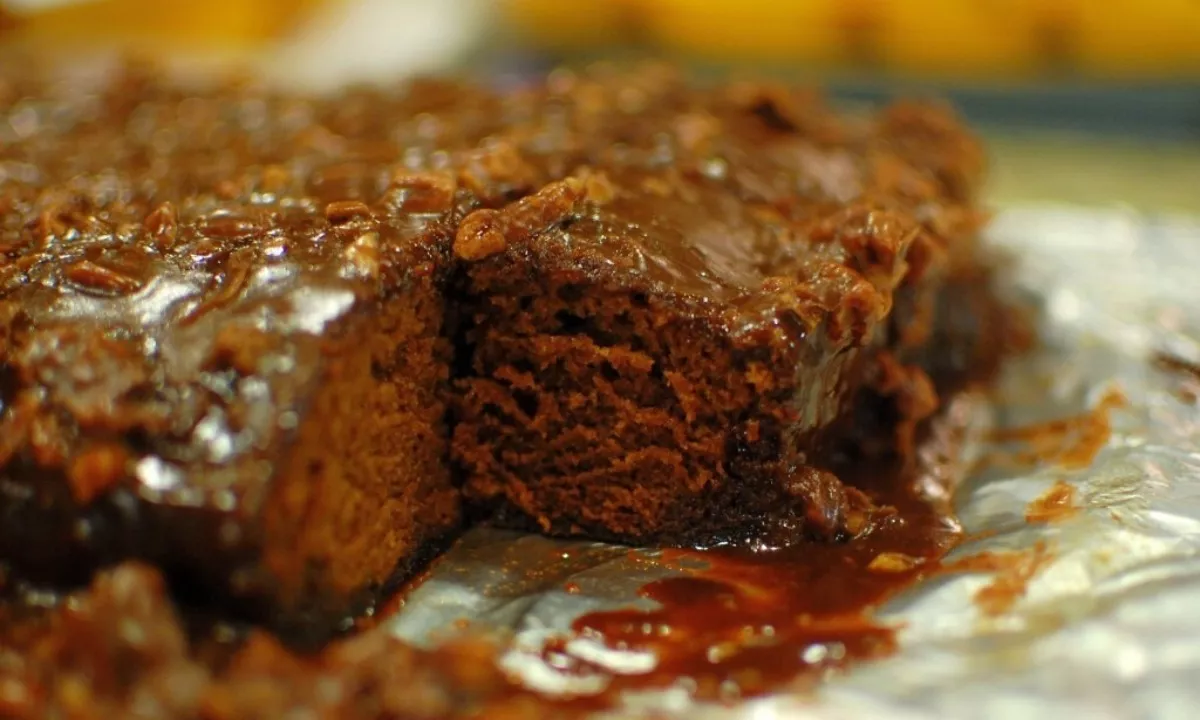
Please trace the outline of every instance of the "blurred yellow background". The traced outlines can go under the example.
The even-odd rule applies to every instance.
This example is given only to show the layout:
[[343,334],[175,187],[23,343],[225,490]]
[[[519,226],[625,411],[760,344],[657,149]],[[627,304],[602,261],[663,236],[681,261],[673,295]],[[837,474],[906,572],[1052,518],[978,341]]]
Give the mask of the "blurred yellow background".
[[[1025,75],[1063,68],[1112,77],[1195,75],[1200,72],[1200,0],[497,0],[510,26],[527,43],[571,49],[633,43],[701,59],[795,62],[825,66],[858,65],[931,75]],[[143,47],[244,49],[283,36],[317,8],[354,0],[210,0],[203,2],[156,0],[11,0],[0,3],[7,11],[10,37],[70,47],[114,40]],[[414,4],[411,0],[394,0],[395,5]]]
[[524,34],[535,41],[564,47],[633,41],[706,59],[817,63],[822,65],[863,64],[895,70],[944,75],[1029,74],[1066,67],[1107,76],[1188,75],[1200,71],[1200,3],[1196,0],[579,0],[505,0],[509,15]]
[[0,3],[8,13],[7,32],[11,41],[48,44],[66,49],[76,49],[82,46],[121,44],[144,50],[175,50],[198,51],[250,48],[285,34],[317,6],[341,0],[208,0],[204,2],[157,0],[21,0]]

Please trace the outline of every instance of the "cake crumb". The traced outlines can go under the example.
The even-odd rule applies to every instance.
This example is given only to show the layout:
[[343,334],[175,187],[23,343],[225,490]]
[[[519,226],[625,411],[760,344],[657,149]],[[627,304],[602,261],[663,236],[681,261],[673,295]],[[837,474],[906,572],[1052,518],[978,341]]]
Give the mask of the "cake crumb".
[[1044,493],[1029,504],[1026,509],[1025,518],[1028,523],[1050,523],[1064,520],[1077,515],[1080,509],[1076,502],[1076,487],[1060,479]]
[[867,569],[874,572],[897,573],[909,571],[923,563],[923,559],[895,552],[884,552],[879,554],[868,564]]

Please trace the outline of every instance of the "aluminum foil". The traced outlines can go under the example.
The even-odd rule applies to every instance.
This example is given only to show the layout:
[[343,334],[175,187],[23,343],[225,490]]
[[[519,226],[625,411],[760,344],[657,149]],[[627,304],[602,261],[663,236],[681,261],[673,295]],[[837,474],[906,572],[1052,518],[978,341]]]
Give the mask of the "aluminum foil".
[[[970,538],[949,559],[974,556],[986,551],[1041,553],[1045,560],[1010,610],[994,616],[982,611],[974,595],[995,580],[988,571],[938,575],[895,598],[875,614],[880,621],[898,626],[899,651],[887,659],[855,666],[805,696],[783,694],[732,704],[695,705],[681,689],[627,696],[619,717],[657,712],[692,718],[859,718],[986,717],[1191,718],[1200,715],[1200,406],[1186,391],[1188,379],[1153,363],[1159,353],[1200,361],[1200,219],[1143,217],[1124,210],[1098,211],[1049,206],[1014,208],[998,215],[988,242],[1013,259],[1004,279],[1005,290],[1037,299],[1040,348],[1010,364],[981,420],[1002,428],[1080,413],[1118,392],[1128,401],[1109,414],[1112,432],[1089,466],[983,464],[958,491],[955,504]],[[606,674],[565,676],[541,661],[538,652],[546,638],[564,633],[579,614],[601,609],[649,604],[635,594],[642,584],[674,572],[646,551],[479,529],[441,560],[391,623],[396,634],[426,645],[470,625],[514,633],[502,663],[529,685],[550,692],[593,692],[605,687]],[[566,652],[614,673],[637,673],[655,665],[652,654],[613,651],[591,640],[569,642]],[[1061,481],[1073,486],[1079,511],[1059,522],[1031,524],[1025,516],[1030,503]],[[982,439],[963,450],[983,457],[992,451]]]

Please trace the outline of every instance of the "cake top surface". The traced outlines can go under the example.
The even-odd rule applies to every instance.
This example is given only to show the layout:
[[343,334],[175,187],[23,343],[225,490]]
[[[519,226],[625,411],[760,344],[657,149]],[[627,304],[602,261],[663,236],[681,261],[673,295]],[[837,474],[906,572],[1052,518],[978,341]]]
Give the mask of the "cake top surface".
[[[454,83],[423,82],[401,92],[358,90],[323,100],[278,95],[238,85],[196,93],[134,69],[98,88],[30,87],[11,80],[1,90],[8,120],[0,160],[0,194],[5,207],[0,247],[8,261],[0,275],[0,292],[19,295],[24,310],[40,318],[104,317],[108,323],[145,327],[207,309],[236,295],[227,278],[249,297],[262,279],[274,286],[288,276],[328,275],[335,286],[416,264],[407,256],[462,192],[496,208],[584,170],[604,174],[616,189],[609,207],[589,213],[573,207],[571,242],[555,244],[592,258],[609,253],[617,267],[645,268],[644,280],[704,300],[729,300],[758,292],[767,279],[794,278],[818,254],[839,262],[837,247],[811,237],[813,225],[828,224],[847,213],[900,213],[938,236],[959,234],[980,173],[979,148],[945,111],[898,105],[870,119],[835,114],[815,94],[777,87],[734,83],[711,89],[696,88],[670,70],[648,67],[632,73],[600,68],[581,75],[560,71],[539,84],[502,94]],[[887,223],[867,216],[868,227]]]
[[[0,196],[4,205],[1,250],[6,261],[0,290],[42,321],[86,315],[140,327],[171,322],[209,305],[199,285],[214,289],[221,278],[241,279],[241,294],[250,295],[259,280],[276,286],[284,276],[325,274],[344,279],[379,280],[379,275],[413,264],[413,246],[425,244],[426,231],[455,207],[455,183],[450,167],[451,125],[428,121],[422,107],[431,101],[418,88],[406,94],[352,93],[326,100],[281,96],[237,85],[195,91],[134,72],[85,90],[51,85],[15,95],[5,107],[4,142],[0,149]],[[164,315],[162,294],[175,295],[175,311]],[[125,302],[88,302],[86,297],[139,298]],[[464,89],[453,96],[467,106],[471,95]]]
[[477,212],[459,228],[456,254],[474,262],[507,249],[531,255],[561,275],[672,300],[676,308],[713,319],[727,331],[754,333],[778,326],[780,310],[790,306],[808,333],[825,317],[849,305],[862,306],[868,326],[888,313],[895,288],[907,277],[916,279],[974,233],[979,219],[970,205],[983,168],[979,146],[942,107],[897,104],[869,117],[836,113],[813,93],[772,86],[736,83],[699,89],[667,70],[645,69],[633,74],[599,69],[586,74],[555,73],[544,83],[504,97],[503,122],[490,136],[492,180],[506,187],[542,188],[518,202]]

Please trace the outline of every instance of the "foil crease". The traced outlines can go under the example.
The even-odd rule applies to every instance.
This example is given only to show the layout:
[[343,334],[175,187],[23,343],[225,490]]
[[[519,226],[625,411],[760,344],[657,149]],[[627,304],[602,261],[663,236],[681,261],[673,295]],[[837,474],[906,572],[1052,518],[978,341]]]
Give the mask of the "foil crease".
[[[880,621],[898,626],[899,651],[884,660],[859,664],[804,695],[784,693],[748,701],[707,705],[692,703],[681,688],[629,695],[614,716],[667,715],[701,719],[998,717],[1191,718],[1200,713],[1200,405],[1179,388],[1187,379],[1154,363],[1159,354],[1200,362],[1200,219],[1141,216],[1130,211],[1026,206],[999,213],[986,240],[1005,257],[1003,290],[1036,301],[1039,348],[1009,364],[979,421],[1001,429],[1079,413],[1118,391],[1128,402],[1112,412],[1110,438],[1086,469],[1044,463],[1021,468],[983,464],[956,492],[956,508],[970,538],[948,560],[994,551],[1034,552],[1040,546],[1048,558],[1009,611],[993,616],[983,613],[973,597],[994,579],[988,571],[938,575],[901,594],[874,614]],[[651,604],[636,593],[644,583],[678,572],[656,562],[654,553],[587,542],[566,542],[484,528],[475,530],[438,563],[390,622],[390,630],[417,644],[433,644],[469,625],[513,634],[502,664],[529,685],[550,692],[591,693],[605,687],[605,675],[563,675],[539,659],[543,640],[568,632],[572,620],[589,611]],[[569,643],[567,652],[614,673],[636,673],[654,665],[654,656],[611,650],[589,640]],[[1074,486],[1078,513],[1057,523],[1031,524],[1024,517],[1029,504],[1060,481]],[[980,458],[991,450],[979,432],[963,452]]]

